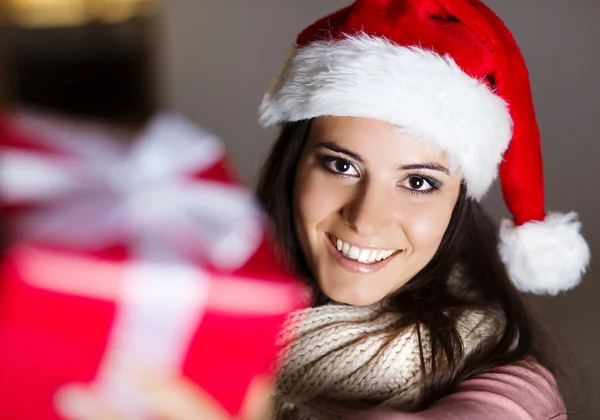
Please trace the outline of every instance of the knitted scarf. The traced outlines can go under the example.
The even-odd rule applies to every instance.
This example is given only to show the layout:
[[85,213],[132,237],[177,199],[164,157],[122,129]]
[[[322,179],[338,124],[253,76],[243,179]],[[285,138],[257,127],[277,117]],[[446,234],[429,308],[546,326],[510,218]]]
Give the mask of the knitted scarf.
[[[398,333],[393,330],[400,315],[382,310],[381,305],[362,307],[331,304],[324,306],[306,309],[291,314],[283,328],[281,336],[282,351],[280,355],[278,383],[275,392],[275,405],[272,420],[334,420],[343,418],[344,414],[361,409],[385,408],[409,412],[420,402],[424,391],[417,329],[414,325]],[[482,312],[472,311],[460,316],[457,326],[462,341],[464,357],[471,353],[499,330],[498,324]],[[428,332],[421,326],[420,332],[426,368],[431,359]]]

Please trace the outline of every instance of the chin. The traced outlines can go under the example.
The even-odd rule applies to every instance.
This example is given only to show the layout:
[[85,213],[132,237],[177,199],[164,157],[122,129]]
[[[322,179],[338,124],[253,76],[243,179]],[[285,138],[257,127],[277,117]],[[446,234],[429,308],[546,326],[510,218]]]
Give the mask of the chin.
[[376,303],[383,299],[386,295],[377,295],[363,291],[352,288],[344,287],[339,288],[331,287],[327,287],[327,285],[322,285],[321,289],[326,296],[338,303],[356,306],[368,306]]

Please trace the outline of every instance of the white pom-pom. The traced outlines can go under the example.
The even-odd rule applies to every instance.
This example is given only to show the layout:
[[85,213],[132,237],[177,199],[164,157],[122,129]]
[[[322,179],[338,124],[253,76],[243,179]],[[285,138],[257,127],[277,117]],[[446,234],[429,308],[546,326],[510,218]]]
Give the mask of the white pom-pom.
[[579,284],[590,260],[590,251],[587,243],[580,233],[581,225],[574,212],[566,214],[552,213],[547,215],[546,219],[542,222],[534,221],[515,227],[512,221],[504,219],[501,225],[499,250],[501,257],[507,268],[510,278],[520,291],[541,294],[555,295],[560,292],[570,290]]

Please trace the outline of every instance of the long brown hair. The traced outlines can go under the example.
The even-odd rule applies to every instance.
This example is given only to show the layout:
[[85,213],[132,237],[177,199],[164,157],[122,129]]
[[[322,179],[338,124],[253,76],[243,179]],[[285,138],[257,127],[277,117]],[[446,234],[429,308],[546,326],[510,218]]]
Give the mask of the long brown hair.
[[[468,198],[463,185],[446,232],[434,257],[418,274],[396,292],[387,298],[385,303],[390,310],[401,312],[398,328],[415,325],[429,332],[429,344],[432,354],[430,365],[426,370],[421,338],[421,367],[427,379],[423,408],[448,393],[460,382],[492,368],[532,357],[555,374],[555,346],[547,332],[510,281],[497,249],[497,227],[478,202]],[[301,121],[285,125],[262,170],[257,189],[258,198],[270,217],[279,239],[281,255],[290,268],[312,285],[315,291],[315,306],[325,303],[329,300],[319,289],[304,258],[293,228],[293,188],[298,161],[310,130],[311,121]],[[468,309],[484,310],[500,320],[503,327],[498,336],[487,342],[478,352],[463,358],[461,341],[456,325],[459,315]],[[455,284],[451,275],[458,265],[462,272],[459,284]],[[465,292],[457,294],[457,287]]]

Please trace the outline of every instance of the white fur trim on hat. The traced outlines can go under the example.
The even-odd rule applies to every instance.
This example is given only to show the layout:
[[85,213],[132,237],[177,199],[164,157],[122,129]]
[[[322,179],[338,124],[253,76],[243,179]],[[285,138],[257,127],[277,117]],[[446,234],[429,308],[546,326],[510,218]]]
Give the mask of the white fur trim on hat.
[[507,268],[510,278],[519,290],[533,293],[555,295],[560,292],[570,290],[579,284],[590,259],[590,252],[589,247],[580,233],[581,225],[574,212],[566,214],[552,213],[547,215],[546,219],[542,222],[529,222],[517,227],[509,220],[503,220],[500,232],[499,252]]
[[296,48],[266,95],[260,109],[261,123],[266,126],[324,116],[348,116],[374,118],[397,125],[410,135],[433,144],[448,153],[453,164],[458,164],[465,178],[470,197],[481,199],[497,175],[497,169],[512,136],[512,119],[505,101],[490,90],[484,82],[468,75],[449,57],[416,47],[403,47],[383,38],[361,35],[335,40],[315,42],[307,46]]

